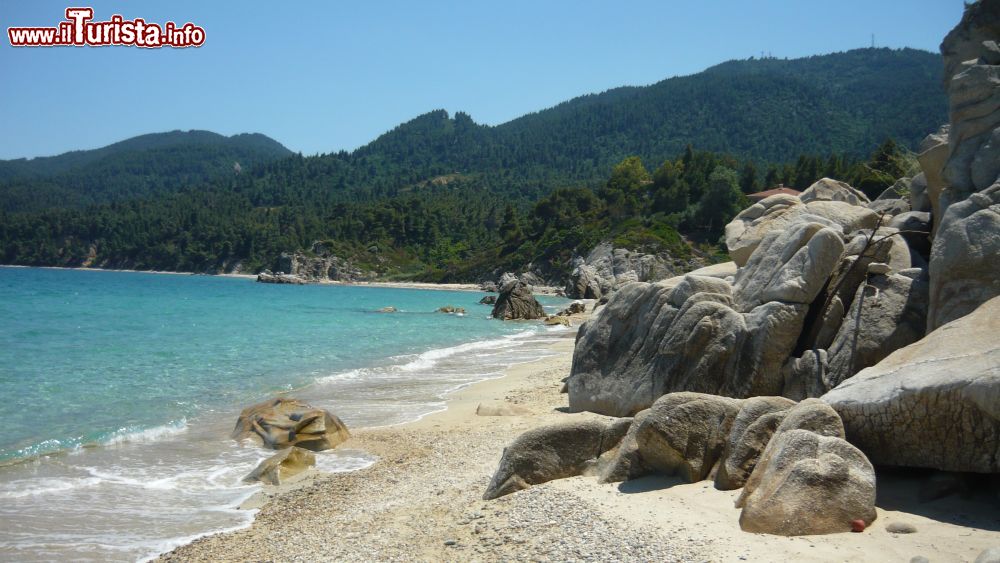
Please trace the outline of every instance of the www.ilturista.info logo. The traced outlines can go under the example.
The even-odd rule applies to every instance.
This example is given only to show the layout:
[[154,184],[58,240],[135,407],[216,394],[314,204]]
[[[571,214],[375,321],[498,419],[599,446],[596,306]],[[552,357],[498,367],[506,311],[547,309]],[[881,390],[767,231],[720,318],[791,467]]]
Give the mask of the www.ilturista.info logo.
[[148,23],[143,19],[126,20],[120,15],[113,15],[109,21],[92,22],[94,11],[89,7],[70,7],[65,10],[66,21],[62,21],[55,27],[9,27],[7,31],[11,46],[17,47],[40,46],[134,46],[148,48],[173,47],[177,48],[192,47],[199,47],[204,44],[206,36],[204,29],[189,22],[181,26],[169,21],[162,26],[155,23]]

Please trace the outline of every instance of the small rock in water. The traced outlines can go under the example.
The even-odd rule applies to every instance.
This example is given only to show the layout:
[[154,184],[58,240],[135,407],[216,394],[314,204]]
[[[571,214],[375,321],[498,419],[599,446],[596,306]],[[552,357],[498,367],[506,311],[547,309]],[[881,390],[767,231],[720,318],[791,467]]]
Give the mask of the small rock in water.
[[891,533],[904,534],[909,534],[914,533],[917,531],[916,527],[911,524],[903,522],[894,522],[886,524],[886,530]]

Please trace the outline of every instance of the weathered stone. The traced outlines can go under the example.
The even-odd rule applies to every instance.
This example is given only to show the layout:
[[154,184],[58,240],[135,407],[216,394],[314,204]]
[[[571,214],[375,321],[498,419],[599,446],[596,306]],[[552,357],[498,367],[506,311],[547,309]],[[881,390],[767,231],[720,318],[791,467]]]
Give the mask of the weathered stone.
[[804,305],[769,302],[746,313],[735,311],[728,283],[720,279],[689,275],[675,286],[635,283],[624,287],[580,329],[570,378],[568,382],[570,406],[572,410],[589,410],[615,416],[631,415],[650,406],[659,396],[676,391],[689,391],[739,397],[761,394],[780,395],[782,382],[780,371],[798,336],[808,307]]
[[852,521],[862,520],[866,526],[876,519],[875,500],[875,474],[872,465],[859,450],[841,438],[823,436],[807,430],[793,430],[776,434],[758,463],[739,500],[743,510],[740,516],[740,524],[743,531],[791,536],[796,535],[825,534],[852,531]]
[[862,371],[822,397],[842,416],[850,440],[864,451],[877,464],[933,468],[950,471],[1000,473],[1000,339],[1000,296],[984,304],[973,313],[944,325],[915,343],[895,351],[879,363]]
[[325,410],[313,407],[301,401],[290,398],[277,398],[245,408],[240,414],[232,434],[232,438],[239,441],[247,439],[259,440],[263,446],[273,449],[281,449],[294,446],[314,451],[330,449],[348,439],[350,435],[347,428],[339,418]]
[[946,186],[946,182],[943,176],[943,170],[949,154],[948,134],[949,126],[945,125],[937,133],[929,135],[923,140],[920,146],[920,152],[917,158],[926,180],[926,194],[931,206],[931,211],[935,224],[933,232],[936,232],[942,213],[940,202],[941,194]]
[[851,307],[832,343],[829,347],[824,380],[824,393],[865,368],[876,364],[897,349],[917,341],[922,337],[926,323],[928,286],[926,281],[898,275],[870,275],[867,280],[858,290]]
[[929,196],[927,192],[928,188],[928,184],[925,172],[921,172],[913,177],[910,184],[910,189],[909,198],[911,211],[916,212],[931,212],[932,208]]
[[594,267],[581,262],[573,270],[569,278],[565,291],[567,296],[571,298],[582,299],[600,299],[603,294],[600,280]]
[[245,483],[260,482],[275,486],[279,485],[285,480],[307,470],[315,465],[315,456],[311,451],[298,447],[289,447],[260,462],[252,472],[242,479]]
[[628,430],[632,420],[627,418],[608,422],[597,420],[574,421],[532,429],[518,437],[505,449],[499,465],[484,495],[484,500],[491,500],[547,481],[579,475],[591,470],[603,454],[617,447]]
[[760,456],[789,409],[795,405],[794,401],[781,397],[753,397],[743,401],[739,411],[732,424],[715,479],[715,487],[722,490],[730,490],[742,487],[753,470]]
[[763,239],[744,267],[737,272],[734,288],[734,298],[740,310],[746,312],[759,305],[774,301],[786,303],[810,304],[820,292],[843,255],[845,248],[841,235],[838,231],[818,223],[802,223],[793,224],[786,230],[769,232]]
[[911,211],[909,199],[900,198],[896,199],[877,199],[866,206],[877,214],[883,214],[889,217]]
[[574,301],[568,306],[557,314],[564,316],[568,316],[585,313],[586,309],[586,304],[580,301]]
[[796,196],[779,194],[767,198],[744,210],[726,226],[725,241],[730,255],[736,264],[741,267],[746,264],[753,252],[768,233],[775,230],[782,231],[797,223],[818,223],[833,228],[842,233],[847,233],[864,228],[872,228],[878,220],[877,214],[867,208],[840,201],[829,201],[815,200],[805,204]]
[[610,482],[627,480],[651,473],[677,475],[689,483],[706,479],[723,454],[731,425],[740,408],[741,401],[719,396],[685,392],[665,395],[657,400],[650,408],[638,414],[619,448],[600,476],[601,481]]
[[825,349],[806,350],[799,358],[789,358],[782,371],[785,382],[782,395],[793,400],[801,400],[811,397],[819,397],[829,390],[828,382],[828,355]]
[[804,203],[808,203],[812,201],[836,201],[848,203],[857,206],[864,206],[870,203],[869,199],[864,193],[844,182],[827,178],[822,178],[814,183],[799,195],[799,199]]
[[929,256],[931,246],[930,239],[930,233],[932,229],[932,220],[929,212],[912,211],[895,216],[887,226],[900,230],[900,234],[906,242],[911,251],[915,251],[925,257]]
[[975,560],[974,563],[1000,563],[1000,546],[989,548],[980,553]]
[[525,320],[545,318],[545,311],[533,295],[529,286],[516,279],[509,280],[501,287],[500,292],[491,314],[495,318],[506,320],[527,319]]
[[489,305],[495,305],[497,301],[497,296],[493,295],[487,295],[482,298],[479,302],[480,304]]
[[971,312],[982,303],[1000,294],[1000,204],[1000,182],[989,188],[949,207],[941,221],[931,249],[930,272],[930,299],[927,328],[928,332]]

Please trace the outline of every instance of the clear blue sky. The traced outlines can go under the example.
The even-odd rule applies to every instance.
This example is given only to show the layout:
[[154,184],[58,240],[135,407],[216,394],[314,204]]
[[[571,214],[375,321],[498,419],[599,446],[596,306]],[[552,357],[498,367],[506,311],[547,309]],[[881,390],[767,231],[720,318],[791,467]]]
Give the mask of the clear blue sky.
[[[55,2],[48,0],[3,0],[0,4],[0,77],[0,158],[29,157],[102,146],[137,134],[178,129],[205,129],[222,133],[261,132],[304,154],[355,149],[398,124],[430,110],[466,111],[479,123],[497,124],[576,96],[624,85],[645,85],[671,76],[690,74],[722,61],[770,52],[775,56],[792,58],[868,46],[873,32],[878,46],[918,48],[936,52],[942,38],[961,18],[963,0],[850,0],[831,2],[797,0],[665,1],[512,0],[494,1],[290,1]],[[202,48],[148,50],[131,47],[72,48],[11,48],[5,35],[7,26],[50,26],[61,20],[66,6],[94,6],[96,20],[105,20],[115,13],[152,22],[194,22],[206,29],[207,41]]]

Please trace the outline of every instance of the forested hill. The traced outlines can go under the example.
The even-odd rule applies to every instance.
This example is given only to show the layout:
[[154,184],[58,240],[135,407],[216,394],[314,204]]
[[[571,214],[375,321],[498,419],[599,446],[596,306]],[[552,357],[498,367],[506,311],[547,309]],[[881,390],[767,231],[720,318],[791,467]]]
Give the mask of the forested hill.
[[56,156],[0,161],[0,199],[5,210],[32,210],[56,207],[73,207],[145,197],[219,179],[234,174],[237,162],[240,169],[256,167],[267,162],[287,157],[294,154],[276,141],[262,134],[241,134],[228,137],[213,132],[192,130],[141,135],[97,149],[73,151]]
[[803,189],[820,176],[843,178],[874,196],[906,171],[906,150],[947,120],[940,56],[917,50],[864,49],[794,60],[755,59],[723,63],[698,74],[584,96],[494,127],[478,124],[468,115],[437,110],[404,123],[355,151],[302,157],[260,134],[225,137],[205,132],[176,132],[139,137],[100,149],[41,159],[0,162],[0,264],[78,265],[206,272],[274,268],[281,253],[310,249],[315,241],[328,241],[337,254],[381,275],[457,280],[477,277],[488,269],[541,265],[555,273],[566,270],[573,255],[587,252],[601,239],[628,247],[682,254],[691,248],[677,230],[711,246],[745,194],[780,182]]
[[859,157],[869,155],[884,139],[893,138],[904,147],[913,148],[928,131],[947,119],[940,55],[918,50],[861,49],[793,60],[767,58],[727,62],[690,76],[670,78],[646,87],[624,87],[580,97],[494,127],[478,125],[465,113],[457,113],[452,120],[444,110],[426,114],[399,126],[353,154],[403,170],[425,169],[428,164],[436,163],[435,173],[502,168],[518,176],[543,180],[557,176],[581,180],[604,179],[610,167],[628,155],[639,155],[647,162],[659,162],[680,152],[689,144],[697,148],[765,162],[784,162],[797,155],[838,153]]

